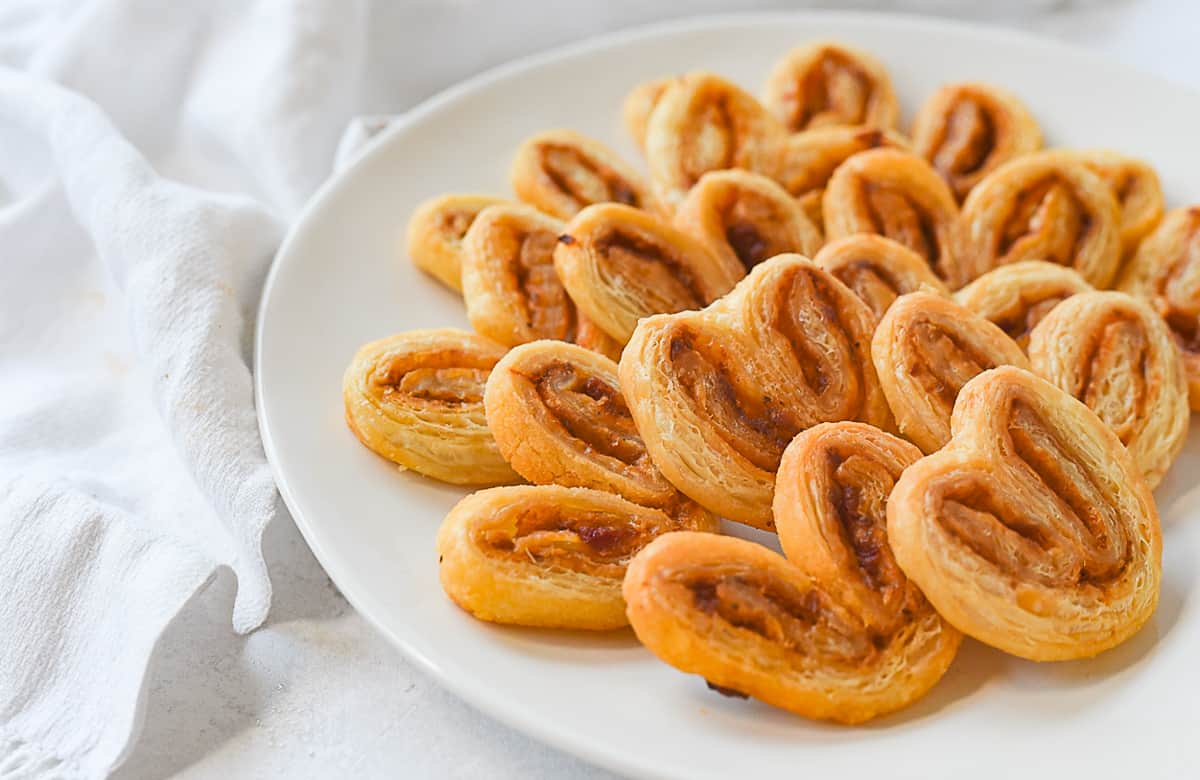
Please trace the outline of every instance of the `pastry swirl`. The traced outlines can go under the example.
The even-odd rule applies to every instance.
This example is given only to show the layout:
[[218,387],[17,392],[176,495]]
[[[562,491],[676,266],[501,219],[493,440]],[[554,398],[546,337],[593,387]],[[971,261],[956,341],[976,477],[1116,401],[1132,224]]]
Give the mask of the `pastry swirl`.
[[1200,410],[1200,205],[1169,211],[1158,227],[1142,242],[1133,258],[1123,272],[1118,289],[1149,299],[1171,329],[1182,354],[1189,387],[1190,405],[1193,410]]
[[920,109],[915,119],[912,134],[914,151],[927,160],[946,180],[957,198],[961,201],[981,179],[1007,161],[1040,149],[1042,145],[1041,131],[1034,117],[1015,95],[994,85],[978,82],[962,82],[945,85],[934,93]]
[[1029,363],[1021,349],[997,326],[946,298],[929,292],[921,291],[899,297],[880,321],[872,340],[871,353],[877,373],[901,434],[927,453],[937,450],[949,440],[951,415],[959,391],[971,378],[988,369],[1005,364],[1028,368]]
[[949,446],[905,469],[890,497],[887,510],[889,543],[901,567],[946,620],[971,637],[1018,656],[1037,661],[1089,657],[1119,644],[1137,632],[1154,611],[1160,590],[1162,541],[1157,512],[1147,484],[1117,436],[1083,405],[1046,381],[1013,367],[1002,367],[983,373],[964,386],[954,410]]
[[1030,362],[1035,373],[1086,404],[1112,429],[1128,450],[1152,490],[1158,484],[1183,447],[1190,418],[1187,383],[1183,363],[1168,327],[1148,303],[1118,291],[1092,291],[1078,294],[1055,307],[1033,331],[1029,345]]
[[764,90],[764,104],[788,130],[794,132],[831,125],[866,125],[884,128],[895,128],[899,113],[899,106],[888,72],[882,63],[868,52],[838,42],[819,41],[797,47],[787,53],[772,70]]
[[675,79],[668,77],[640,83],[629,92],[622,104],[622,118],[627,131],[639,149],[645,150],[647,129],[650,117],[662,96]]
[[836,169],[851,156],[860,152],[881,147],[907,149],[907,143],[903,137],[894,132],[873,127],[851,126],[827,126],[792,134],[784,144],[779,182],[797,199],[807,215],[818,227],[823,227],[822,200],[826,185]]
[[1143,161],[1110,150],[1097,149],[1072,152],[1073,156],[1101,178],[1110,188],[1118,203],[1120,219],[1119,229],[1123,254],[1127,256],[1133,253],[1140,242],[1161,220],[1165,210],[1164,199],[1158,175],[1152,167]]
[[970,279],[962,257],[958,206],[947,184],[927,162],[913,154],[895,149],[880,148],[859,153],[846,160],[833,174],[823,196],[823,214],[827,240],[832,240],[859,233],[879,234],[903,244],[924,258],[938,276],[952,289],[956,289]]
[[576,346],[554,341],[538,341],[512,349],[491,371],[484,396],[488,423],[501,453],[517,472],[533,483],[592,488],[616,493],[635,503],[673,511],[686,501],[653,463],[636,428],[620,388],[615,361]]
[[691,187],[708,171],[740,168],[773,177],[778,171],[786,132],[756,99],[732,83],[713,74],[696,72],[674,80],[659,98],[650,116],[646,131],[645,149],[653,186],[658,199],[673,209],[681,203]]
[[946,296],[950,294],[943,282],[935,275],[924,259],[901,244],[881,236],[869,234],[856,234],[827,243],[815,256],[814,262],[837,278],[869,306],[878,320],[899,296],[924,289]]
[[558,239],[565,227],[563,223],[528,206],[512,204],[487,207],[476,218],[463,241],[462,262],[462,285],[468,318],[476,332],[506,346],[514,346],[540,339],[570,341],[609,356],[619,356],[621,346],[579,314],[558,277],[553,260]]
[[462,241],[478,214],[487,207],[505,203],[503,199],[486,195],[462,194],[448,194],[426,201],[415,210],[408,224],[406,236],[406,248],[411,261],[418,267],[455,291],[461,291]]
[[566,225],[554,254],[554,264],[562,283],[581,312],[619,343],[625,344],[640,318],[653,314],[701,308],[727,292],[745,273],[740,263],[727,257],[715,255],[695,239],[643,211],[619,204],[598,204],[585,209]]
[[690,520],[673,518],[659,509],[640,506],[609,492],[552,485],[497,487],[468,495],[451,510],[438,530],[439,577],[444,590],[454,602],[478,619],[498,623],[551,628],[607,630],[627,625],[621,588],[627,565],[636,552],[657,536],[672,531],[696,529]]
[[775,476],[783,450],[796,433],[823,421],[856,419],[887,427],[892,420],[869,358],[869,342],[875,320],[867,306],[835,278],[798,255],[782,255],[761,264],[727,296],[703,311],[649,317],[641,322],[622,355],[619,370],[620,383],[636,425],[655,464],[680,491],[714,513],[767,530],[775,527],[770,508]]
[[528,139],[519,147],[512,164],[510,175],[512,188],[519,199],[554,217],[567,221],[590,204],[613,202],[657,212],[659,207],[639,173],[604,144],[570,130],[560,129],[542,132]]
[[778,254],[795,252],[810,255],[818,250],[822,242],[820,231],[809,219],[789,193],[774,181],[761,175],[735,169],[705,173],[691,190],[677,212],[674,223],[678,229],[697,238],[716,255],[724,255],[727,264],[738,263],[747,271],[763,261]]
[[369,343],[356,352],[342,379],[346,421],[352,432],[368,449],[401,466],[448,483],[470,485],[491,485],[515,482],[519,479],[501,455],[486,423],[483,395],[487,375],[504,354],[504,347],[477,335],[452,329],[410,331]]
[[1028,259],[1041,259],[1074,268],[1087,282],[1101,289],[1111,284],[1118,269],[1121,249],[1118,205],[1108,185],[1069,152],[1045,151],[1019,157],[992,172],[971,191],[964,204],[962,215],[972,269],[972,279],[1000,265]]
[[1044,261],[1028,260],[1001,266],[984,274],[954,294],[955,301],[968,310],[996,324],[1023,349],[1027,351],[1031,331],[1054,307],[1070,296],[1094,289],[1076,272],[1070,268]]

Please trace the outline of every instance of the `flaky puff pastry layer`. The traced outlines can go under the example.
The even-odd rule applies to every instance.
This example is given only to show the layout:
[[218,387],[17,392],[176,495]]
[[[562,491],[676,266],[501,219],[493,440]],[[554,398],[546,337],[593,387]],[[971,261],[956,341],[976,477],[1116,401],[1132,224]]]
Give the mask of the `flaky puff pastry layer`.
[[676,213],[674,223],[678,229],[700,240],[713,254],[724,255],[727,264],[738,263],[747,271],[767,259],[783,253],[814,254],[823,242],[821,232],[787,191],[772,179],[746,171],[733,169],[705,173],[688,194]]
[[630,622],[641,642],[663,661],[684,672],[703,676],[712,688],[725,695],[749,696],[805,717],[854,724],[900,709],[920,697],[939,679],[957,651],[957,632],[944,626],[935,614],[927,613],[884,636],[824,587],[826,583],[762,545],[734,537],[681,532],[663,535],[644,548],[630,564],[623,588]]
[[1004,164],[986,177],[967,195],[962,214],[971,274],[969,281],[996,267],[1021,260],[1039,259],[1074,268],[1089,283],[1101,289],[1111,284],[1119,267],[1121,248],[1119,207],[1108,184],[1069,151],[1045,151],[1023,156]]
[[580,312],[622,345],[628,340],[640,318],[653,314],[701,308],[730,290],[745,272],[740,263],[726,256],[714,254],[701,242],[644,211],[617,204],[600,204],[586,208],[566,225],[553,259],[558,275]]
[[592,488],[616,493],[638,504],[673,510],[688,502],[656,468],[636,428],[620,388],[616,363],[594,352],[557,341],[538,341],[512,349],[493,369],[486,386],[485,401],[488,423],[502,454],[517,472],[533,483]]
[[557,129],[538,133],[521,144],[516,153],[510,171],[511,186],[519,199],[554,217],[567,220],[589,205],[598,203],[613,202],[657,212],[661,209],[640,174],[603,143],[571,130]]
[[815,263],[838,278],[869,306],[876,318],[880,318],[900,295],[924,289],[940,295],[950,296],[948,288],[935,274],[923,258],[895,241],[874,234],[857,234],[827,243],[814,257]]
[[1030,367],[1025,354],[999,327],[957,304],[951,299],[920,290],[898,298],[880,321],[872,339],[871,356],[900,433],[927,453],[937,450],[949,440],[951,433],[951,416],[958,392],[971,378],[988,369],[1003,365]]
[[1182,359],[1166,324],[1147,302],[1118,291],[1093,291],[1078,294],[1055,307],[1032,332],[1028,351],[1033,371],[1086,404],[1112,429],[1127,448],[1152,489],[1159,483],[1183,447],[1190,418],[1187,382]]
[[505,203],[502,198],[487,195],[465,194],[448,194],[426,201],[415,210],[409,221],[406,234],[406,248],[411,261],[418,267],[455,291],[461,291],[462,242],[475,218],[487,207]]
[[628,93],[622,104],[622,119],[627,131],[638,147],[644,151],[649,120],[661,97],[675,79],[671,76],[644,82],[637,85]]
[[477,332],[506,346],[513,346],[544,338],[570,341],[614,358],[619,357],[621,346],[578,312],[559,279],[553,260],[556,246],[566,224],[527,205],[505,204],[486,208],[477,216],[462,243],[462,283],[468,318]]
[[357,438],[372,451],[401,466],[445,482],[468,485],[492,485],[516,482],[520,479],[503,458],[487,426],[483,397],[487,376],[506,351],[501,345],[471,333],[450,329],[409,331],[367,344],[356,353],[343,376],[343,394],[346,421]]
[[1095,149],[1070,152],[1079,160],[1102,179],[1110,188],[1118,203],[1120,216],[1120,234],[1123,254],[1127,256],[1133,253],[1140,242],[1162,219],[1165,208],[1164,198],[1159,178],[1155,170],[1144,161],[1108,149]]
[[1029,260],[1001,266],[986,273],[954,294],[955,300],[966,309],[996,324],[1023,349],[1028,349],[1030,334],[1036,325],[1059,303],[1073,295],[1094,289],[1073,269],[1045,261]]
[[709,171],[740,168],[774,177],[778,173],[786,131],[755,98],[732,83],[711,73],[695,72],[673,80],[659,98],[649,117],[645,139],[645,151],[655,194],[668,208],[675,209],[700,177]]
[[866,51],[836,41],[817,41],[791,49],[776,65],[768,78],[764,92],[764,104],[788,130],[794,132],[831,125],[868,125],[883,128],[895,128],[900,108],[888,73],[883,63]]
[[798,255],[781,255],[757,266],[731,293],[705,310],[643,319],[623,353],[619,367],[621,387],[647,449],[663,474],[682,492],[716,514],[771,531],[775,527],[770,508],[775,476],[784,448],[799,431],[824,421],[852,419],[890,427],[892,419],[869,357],[869,343],[875,320],[867,306],[835,278]]
[[918,112],[912,129],[912,141],[915,152],[929,161],[945,179],[960,201],[986,175],[1011,159],[1039,150],[1042,145],[1042,133],[1036,120],[1015,94],[994,85],[978,82],[963,82],[945,85],[932,94]]
[[825,190],[822,207],[827,240],[832,240],[859,233],[879,234],[901,243],[924,258],[938,276],[953,290],[969,281],[962,253],[958,204],[946,183],[926,161],[916,155],[897,149],[880,148],[859,153],[846,160],[834,173]]
[[1086,406],[1046,381],[1014,367],[1002,367],[980,374],[962,389],[952,417],[953,437],[947,447],[907,468],[888,499],[888,536],[898,563],[945,619],[966,634],[1014,655],[1037,661],[1090,657],[1117,645],[1136,633],[1156,609],[1161,581],[1161,535],[1157,512],[1147,483],[1117,436]]
[[[550,485],[491,488],[470,495],[461,500],[444,519],[437,536],[440,581],[445,592],[457,604],[478,619],[499,623],[550,628],[604,630],[619,628],[627,624],[621,588],[628,561],[651,540],[667,532],[698,528],[692,518],[673,518],[661,510],[640,506],[608,492]],[[705,527],[711,524],[711,517],[702,516]]]
[[816,128],[791,135],[784,144],[780,171],[776,178],[799,202],[805,212],[815,224],[824,229],[822,201],[826,185],[836,169],[852,155],[871,149],[883,147],[908,149],[908,142],[898,133],[873,127],[857,126],[830,126]]
[[1200,410],[1200,205],[1172,210],[1167,213],[1160,224],[1139,246],[1135,255],[1125,268],[1118,286],[1121,290],[1148,299],[1170,327],[1182,354],[1189,386],[1190,405],[1193,410]]

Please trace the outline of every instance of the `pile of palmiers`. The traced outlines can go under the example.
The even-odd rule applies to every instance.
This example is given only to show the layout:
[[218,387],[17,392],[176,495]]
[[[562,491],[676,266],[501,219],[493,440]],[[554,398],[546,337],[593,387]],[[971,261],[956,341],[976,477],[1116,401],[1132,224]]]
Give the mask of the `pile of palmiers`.
[[[885,65],[851,46],[821,41],[790,51],[770,75],[760,100],[717,75],[697,71],[636,86],[623,107],[624,120],[647,162],[648,176],[602,143],[569,130],[542,131],[520,146],[511,165],[512,196],[445,194],[421,206],[408,223],[407,257],[462,297],[474,333],[442,328],[402,333],[365,345],[343,378],[346,419],[361,443],[400,466],[446,482],[479,487],[448,514],[436,536],[442,586],[452,600],[483,621],[562,629],[632,629],[652,653],[726,694],[747,695],[806,716],[855,723],[901,708],[928,692],[952,663],[963,634],[1024,659],[1057,660],[1091,657],[1132,637],[1156,610],[1161,580],[1161,533],[1152,491],[1182,449],[1191,408],[1200,408],[1200,206],[1165,211],[1158,177],[1148,164],[1112,151],[1045,149],[1038,121],[1016,95],[985,83],[946,84],[918,110],[907,137],[898,130],[899,108]],[[782,552],[720,532],[719,517],[776,534]]]

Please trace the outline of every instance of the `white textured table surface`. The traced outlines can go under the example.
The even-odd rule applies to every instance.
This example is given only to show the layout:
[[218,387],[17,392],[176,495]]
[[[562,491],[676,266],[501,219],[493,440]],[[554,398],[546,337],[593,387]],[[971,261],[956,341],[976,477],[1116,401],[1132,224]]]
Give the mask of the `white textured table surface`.
[[[517,777],[606,778],[612,776],[534,741],[474,711],[406,661],[356,614],[324,574],[287,518],[269,531],[266,547],[277,596],[267,626],[247,637],[236,637],[229,628],[233,578],[222,579],[181,614],[163,638],[152,666],[145,705],[145,729],[118,778],[203,777]],[[571,1],[490,3],[474,0],[405,0],[383,14],[368,45],[373,62],[397,75],[389,94],[366,96],[367,111],[394,113],[473,73],[509,59],[603,32],[658,19],[724,10],[794,7],[801,3],[641,2],[618,0],[602,4]],[[1001,3],[936,0],[894,0],[890,2],[826,3],[841,7],[951,9],[959,16],[975,17],[1088,46],[1130,64],[1200,89],[1200,4],[1189,0],[1130,2],[1027,0]]]

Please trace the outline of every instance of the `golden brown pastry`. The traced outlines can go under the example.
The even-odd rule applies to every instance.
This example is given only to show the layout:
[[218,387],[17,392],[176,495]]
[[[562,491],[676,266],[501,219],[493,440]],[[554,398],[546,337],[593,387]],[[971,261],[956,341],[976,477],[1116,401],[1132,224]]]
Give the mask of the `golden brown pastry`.
[[774,529],[771,506],[775,474],[784,449],[797,432],[827,420],[860,420],[887,427],[892,420],[869,357],[869,342],[875,319],[865,304],[833,277],[798,255],[782,255],[758,265],[734,291],[703,311],[644,318],[621,356],[619,372],[621,386],[637,427],[656,466],[682,492],[716,514],[765,529]]
[[929,454],[941,447],[950,439],[950,420],[956,397],[967,381],[987,369],[1006,364],[1029,368],[1025,353],[1000,328],[949,299],[929,292],[921,291],[899,297],[880,321],[872,340],[871,353],[877,373],[901,434]]
[[960,201],[986,175],[1011,159],[1039,150],[1042,145],[1041,130],[1033,116],[1016,96],[1004,89],[983,82],[963,82],[944,85],[928,99],[917,114],[912,131],[913,147],[916,153],[928,160],[945,179]]
[[1029,356],[1034,372],[1085,403],[1117,434],[1152,489],[1158,484],[1183,447],[1190,418],[1187,383],[1182,360],[1168,327],[1147,302],[1118,291],[1081,292],[1056,306],[1033,331],[1029,345]]
[[1058,303],[1075,294],[1092,290],[1091,286],[1073,269],[1045,261],[1029,260],[1001,266],[984,274],[954,294],[955,300],[966,309],[996,324],[1023,349],[1028,349],[1030,332]]
[[895,128],[899,113],[899,105],[889,76],[883,64],[868,52],[838,42],[819,41],[797,47],[786,54],[773,69],[766,83],[764,105],[792,132],[830,125],[867,125],[885,128]]
[[723,255],[729,263],[740,263],[746,271],[774,255],[793,252],[810,255],[820,248],[822,240],[819,228],[812,223],[796,201],[777,182],[758,174],[735,169],[705,173],[691,190],[675,215],[674,226],[704,243],[713,254]]
[[891,630],[871,625],[826,587],[838,585],[810,575],[772,550],[740,538],[678,531],[661,536],[644,548],[630,563],[623,587],[629,621],[641,642],[660,659],[684,672],[702,675],[711,689],[728,696],[752,697],[805,717],[854,724],[900,709],[923,695],[942,675],[956,654],[960,636],[925,605],[915,616],[898,616]]
[[659,509],[640,506],[609,492],[550,485],[493,488],[474,493],[461,500],[445,518],[438,532],[439,575],[444,591],[457,604],[478,619],[499,623],[552,628],[606,630],[627,625],[621,588],[627,565],[637,551],[662,533],[697,528],[690,518],[673,518]]
[[1119,285],[1119,289],[1151,300],[1153,306],[1169,325],[1182,354],[1189,387],[1190,405],[1193,410],[1200,410],[1200,205],[1169,211],[1160,224],[1140,245],[1135,255],[1123,272]]
[[636,503],[674,511],[685,500],[652,462],[619,387],[617,363],[580,347],[555,341],[538,341],[512,349],[492,370],[484,395],[488,424],[504,457],[520,475],[534,483],[593,488],[616,493]]
[[827,240],[832,240],[859,233],[879,234],[899,242],[923,257],[939,277],[953,290],[970,280],[963,264],[958,206],[946,183],[927,162],[913,154],[895,149],[880,148],[859,153],[846,160],[833,174],[823,196],[823,215]]
[[899,296],[922,289],[948,296],[949,291],[923,258],[895,241],[874,234],[856,234],[830,242],[815,255],[814,262],[837,278],[869,306],[878,320]]
[[462,241],[477,215],[488,206],[506,203],[503,199],[487,195],[449,194],[425,202],[414,211],[407,228],[406,243],[408,255],[414,264],[453,290],[460,291]]
[[1158,224],[1164,214],[1164,199],[1158,175],[1152,167],[1143,161],[1110,150],[1096,149],[1073,152],[1073,155],[1108,184],[1117,201],[1120,213],[1120,231],[1123,253],[1126,257],[1133,253],[1142,239]]
[[951,443],[905,470],[888,500],[888,536],[896,560],[945,620],[972,637],[1020,657],[1040,661],[1090,657],[1132,637],[1156,609],[1160,587],[1162,542],[1157,512],[1147,484],[1117,436],[1084,405],[1042,379],[1014,367],[1002,367],[981,374],[964,387],[954,408]]
[[652,314],[701,308],[727,292],[745,272],[738,261],[711,253],[702,243],[645,212],[620,204],[604,204],[588,207],[567,224],[555,251],[554,260],[559,277],[580,311],[614,339],[624,345],[640,318]]
[[645,150],[654,190],[659,200],[672,209],[680,204],[691,187],[708,171],[741,168],[773,177],[778,172],[786,131],[755,98],[732,83],[713,74],[696,72],[674,80],[660,97],[650,116],[646,131]]
[[784,144],[779,181],[800,203],[805,212],[816,225],[823,227],[822,200],[826,185],[836,169],[849,157],[865,150],[882,147],[907,149],[906,139],[894,132],[873,127],[853,126],[827,126],[804,131],[790,136]]
[[640,83],[628,94],[623,102],[622,115],[625,127],[638,147],[644,150],[649,119],[660,98],[675,79],[671,77],[667,77]]
[[1018,157],[992,172],[971,191],[964,204],[962,216],[971,271],[970,280],[998,266],[1026,259],[1041,259],[1074,268],[1089,283],[1099,288],[1110,286],[1117,271],[1121,252],[1119,206],[1105,182],[1069,152],[1045,151]]
[[559,219],[568,220],[584,208],[595,203],[615,202],[658,213],[660,208],[639,173],[604,144],[570,130],[559,129],[542,132],[526,140],[518,149],[511,167],[510,178],[513,189],[519,199]]
[[499,452],[486,423],[483,395],[488,373],[506,352],[502,346],[475,334],[451,329],[410,331],[369,343],[357,352],[344,374],[343,389],[346,422],[358,439],[372,451],[403,467],[448,483],[471,485],[493,485],[520,481]]

